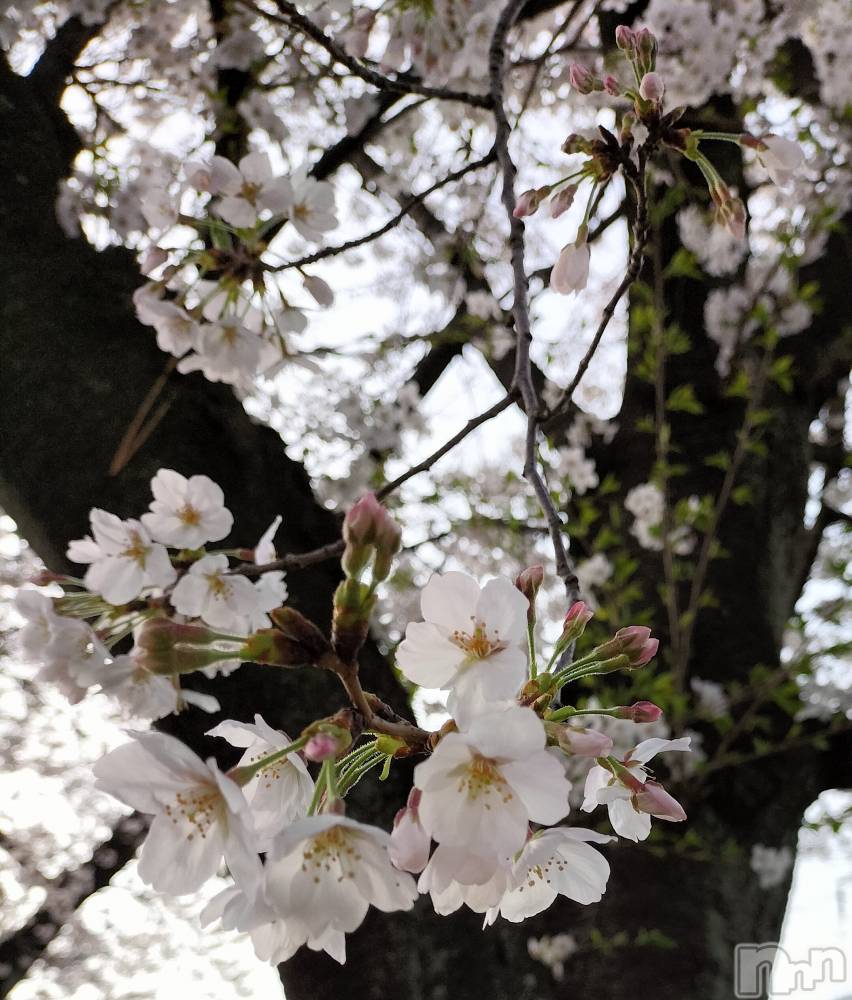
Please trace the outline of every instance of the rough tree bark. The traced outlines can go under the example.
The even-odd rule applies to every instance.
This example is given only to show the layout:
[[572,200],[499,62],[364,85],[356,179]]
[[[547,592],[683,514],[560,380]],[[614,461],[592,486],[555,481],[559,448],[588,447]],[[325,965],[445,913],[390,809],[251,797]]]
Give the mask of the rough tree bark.
[[[285,516],[279,544],[286,551],[305,550],[335,538],[338,524],[313,498],[303,468],[288,458],[276,434],[252,421],[228,389],[194,377],[169,376],[164,396],[169,408],[148,441],[115,478],[107,471],[123,432],[166,361],[134,317],[129,297],[139,279],[131,256],[119,248],[97,253],[83,241],[66,238],[54,219],[54,195],[76,147],[73,133],[55,109],[55,90],[16,76],[0,64],[0,326],[0,500],[46,563],[63,567],[65,541],[86,531],[88,509],[95,502],[126,517],[146,507],[149,479],[160,465],[209,474],[223,486],[243,543],[251,544],[279,511]],[[519,927],[504,924],[481,934],[474,914],[437,918],[422,904],[413,915],[388,917],[374,912],[350,941],[346,968],[304,949],[281,970],[289,1000],[344,995],[354,1000],[403,995],[411,1000],[509,1000],[585,996],[721,1000],[730,996],[733,944],[777,939],[788,886],[758,891],[748,867],[749,844],[794,844],[802,811],[821,789],[848,783],[845,757],[803,749],[733,771],[721,771],[692,805],[691,829],[699,836],[703,860],[621,843],[611,848],[612,890],[598,907],[583,908],[560,900],[548,913]],[[721,600],[720,610],[702,617],[690,670],[704,678],[742,677],[754,663],[777,663],[781,626],[795,599],[789,580],[804,558],[801,525],[809,458],[807,427],[852,351],[839,333],[849,252],[817,265],[827,307],[810,332],[796,340],[797,360],[805,377],[792,396],[772,399],[781,415],[772,428],[768,458],[752,460],[746,474],[757,495],[753,506],[733,508],[722,524],[722,539],[733,558],[715,563],[708,581]],[[666,290],[677,320],[695,335],[696,349],[671,367],[671,385],[692,380],[707,411],[703,419],[678,418],[673,433],[689,457],[708,455],[730,445],[740,412],[718,391],[710,345],[701,339],[701,295],[681,281]],[[249,667],[206,686],[220,698],[224,717],[248,718],[261,705],[270,723],[296,730],[316,712],[335,707],[341,701],[330,676]],[[572,959],[560,984],[526,954],[527,937],[569,930],[581,939],[593,926],[605,936],[654,928],[674,944],[670,950],[651,947],[582,952]],[[602,466],[619,472],[625,488],[644,478],[651,463],[649,439],[635,432],[632,417],[647,405],[647,386],[629,381],[619,437]],[[289,575],[293,603],[319,622],[327,621],[337,571],[330,563]],[[401,766],[387,785],[360,787],[361,807],[374,809],[386,823],[403,798],[406,776]],[[172,721],[169,729],[208,754],[202,732],[216,720],[189,712]],[[374,647],[365,651],[366,682],[400,703]],[[687,491],[705,492],[718,488],[718,475],[697,465]],[[649,559],[641,569],[650,594],[656,589],[658,569]],[[734,857],[725,848],[732,842],[745,849]]]

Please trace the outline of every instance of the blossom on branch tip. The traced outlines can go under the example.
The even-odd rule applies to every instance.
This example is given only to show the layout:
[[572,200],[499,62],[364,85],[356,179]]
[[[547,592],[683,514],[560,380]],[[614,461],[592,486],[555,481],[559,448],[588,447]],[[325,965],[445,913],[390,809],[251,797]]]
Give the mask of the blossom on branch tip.
[[645,765],[657,754],[664,751],[690,751],[691,737],[686,737],[670,740],[655,737],[642,742],[628,752],[614,771],[597,763],[587,774],[582,811],[591,812],[599,804],[606,804],[612,827],[619,836],[638,842],[647,838],[650,832],[652,815],[671,821],[682,821],[686,816],[679,804],[660,787],[655,782],[643,797],[643,788],[649,780]]
[[179,613],[195,618],[200,618],[211,627],[245,635],[249,630],[249,621],[258,604],[258,594],[252,582],[244,576],[228,573],[229,565],[227,556],[223,554],[210,554],[192,564],[189,570],[178,582],[170,596],[171,603]]

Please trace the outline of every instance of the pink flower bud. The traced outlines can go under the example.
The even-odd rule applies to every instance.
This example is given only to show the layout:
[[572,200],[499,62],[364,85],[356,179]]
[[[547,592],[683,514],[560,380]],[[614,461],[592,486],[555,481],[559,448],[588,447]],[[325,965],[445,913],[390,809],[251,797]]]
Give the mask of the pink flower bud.
[[666,791],[663,786],[653,780],[649,780],[644,783],[641,791],[637,792],[634,797],[635,804],[640,811],[647,813],[657,818],[673,822],[683,822],[687,817],[683,808],[677,800]]
[[640,68],[645,73],[652,71],[655,66],[657,47],[657,40],[651,31],[647,27],[639,29],[635,34],[634,39],[635,48],[638,56]]
[[581,94],[587,95],[600,88],[600,82],[588,68],[578,63],[572,63],[569,69],[569,78],[571,86]]
[[628,25],[618,25],[615,31],[615,38],[617,47],[621,50],[627,53],[632,53],[636,43],[634,31]]
[[315,762],[319,762],[332,757],[336,756],[339,747],[337,739],[332,734],[319,732],[313,735],[308,741],[304,748],[304,754],[307,759]]
[[663,715],[662,709],[653,703],[648,701],[639,701],[623,709],[623,714],[619,713],[619,718],[628,718],[637,723],[652,723],[658,721]]
[[611,96],[617,97],[621,95],[622,91],[621,85],[617,78],[610,74],[606,74],[603,79],[603,84],[605,92]]
[[541,200],[538,189],[530,189],[525,191],[518,197],[515,208],[513,212],[514,217],[519,218],[527,217],[535,213],[539,207]]
[[655,72],[647,72],[642,78],[639,90],[640,96],[645,100],[658,104],[662,101],[665,90],[665,85],[661,76]]
[[653,658],[657,651],[660,642],[651,636],[651,630],[643,626],[628,626],[617,631],[614,638],[599,648],[606,656],[627,655],[629,662],[629,667],[633,668],[645,665]]
[[746,211],[743,202],[738,198],[730,197],[726,200],[722,200],[718,205],[716,213],[716,222],[721,225],[737,239],[741,240],[745,239],[746,231]]
[[551,737],[556,739],[559,746],[564,752],[576,756],[594,758],[608,754],[613,749],[613,741],[611,737],[599,731],[587,728],[564,725],[557,725],[545,723],[546,730]]
[[550,205],[550,210],[551,218],[557,218],[570,208],[573,203],[577,189],[577,185],[573,184],[564,187],[551,198]]
[[580,637],[594,614],[585,602],[577,601],[571,606],[564,619],[563,630],[558,642],[560,646],[564,646]]

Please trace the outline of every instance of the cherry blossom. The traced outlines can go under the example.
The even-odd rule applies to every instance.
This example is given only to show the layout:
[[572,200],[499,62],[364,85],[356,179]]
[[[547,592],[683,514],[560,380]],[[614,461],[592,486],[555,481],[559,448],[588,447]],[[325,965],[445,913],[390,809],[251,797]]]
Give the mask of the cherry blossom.
[[197,549],[209,542],[223,539],[232,528],[233,516],[224,504],[224,495],[220,487],[205,475],[195,475],[189,478],[169,469],[160,469],[150,483],[154,497],[150,507],[150,512],[142,515],[141,522],[155,540],[177,548]]
[[138,869],[140,877],[159,891],[180,895],[197,889],[218,870],[223,857],[243,891],[251,898],[260,888],[261,868],[256,849],[249,805],[238,785],[221,772],[212,757],[205,763],[178,739],[162,733],[139,732],[131,734],[134,740],[110,752],[95,764],[96,787],[114,796],[133,808],[155,816],[142,849]]
[[223,196],[216,206],[216,213],[227,222],[237,228],[249,228],[255,225],[261,212],[266,211],[274,215],[285,214],[293,204],[293,190],[290,181],[284,177],[275,177],[269,157],[260,151],[248,154],[241,159],[238,167],[221,157],[214,157],[209,177],[215,185],[216,193]]
[[509,887],[510,869],[507,858],[484,857],[465,846],[439,844],[417,882],[420,893],[429,893],[435,911],[440,915],[447,915],[454,912],[464,905],[475,912],[485,913],[497,904]]
[[425,621],[407,625],[405,638],[397,650],[397,662],[404,675],[413,682],[422,686],[454,690],[452,712],[466,716],[474,706],[512,697],[526,678],[526,658],[525,646],[528,600],[509,581],[499,578],[491,580],[482,589],[473,578],[459,571],[433,575],[421,594],[421,610]]
[[362,923],[370,904],[385,912],[410,909],[417,897],[417,890],[411,875],[394,869],[389,857],[390,836],[382,830],[339,815],[325,814],[299,820],[279,834],[272,846],[266,865],[266,896],[276,913],[288,923],[294,916],[311,937],[318,938],[330,929],[344,933],[351,933]]
[[567,827],[558,827],[537,832],[527,843],[513,864],[508,888],[499,903],[486,915],[486,924],[494,923],[498,914],[511,922],[519,922],[548,908],[559,894],[582,904],[596,903],[603,897],[610,871],[609,865],[603,856],[588,844],[604,844],[616,839],[587,829]]
[[168,716],[177,710],[180,699],[179,689],[171,678],[155,674],[141,666],[132,655],[120,655],[113,660],[97,675],[101,690],[116,701],[128,716],[132,718],[156,720]]
[[258,593],[253,583],[244,576],[229,573],[228,557],[223,554],[210,554],[193,563],[189,570],[178,582],[170,596],[171,603],[180,614],[200,618],[212,627],[246,635],[251,617],[258,607]]
[[606,804],[613,829],[619,836],[636,841],[645,840],[650,832],[652,815],[672,821],[685,820],[685,813],[669,795],[659,795],[661,787],[654,782],[648,794],[642,795],[642,786],[648,782],[648,773],[645,766],[656,754],[665,751],[690,751],[691,737],[683,737],[672,740],[655,737],[640,743],[626,754],[620,766],[627,771],[618,775],[597,763],[590,771],[585,782],[583,811],[590,812],[599,804]]
[[772,181],[780,187],[788,186],[796,170],[800,167],[804,160],[804,154],[798,143],[790,139],[769,133],[761,137],[757,155],[760,162],[766,169]]
[[70,542],[67,555],[72,562],[91,564],[83,579],[88,589],[100,595],[112,605],[121,605],[135,599],[145,587],[165,588],[175,581],[176,574],[164,545],[153,543],[142,523],[133,519],[123,521],[114,514],[95,508],[89,513],[93,537],[89,536]]
[[[285,826],[306,815],[314,790],[314,783],[302,758],[294,751],[263,768],[243,786],[243,794],[250,805],[259,842],[265,843]],[[251,724],[228,719],[207,732],[207,736],[223,737],[230,745],[246,749],[237,766],[251,765],[294,742],[286,734],[269,726],[259,713]]]
[[526,838],[529,820],[550,825],[567,815],[570,786],[560,762],[545,750],[545,730],[540,720],[531,709],[514,706],[475,718],[467,732],[452,732],[442,738],[431,757],[415,767],[415,784],[422,792],[419,813],[422,826],[437,843],[463,847],[474,843],[481,856],[502,859],[508,858],[521,848]]

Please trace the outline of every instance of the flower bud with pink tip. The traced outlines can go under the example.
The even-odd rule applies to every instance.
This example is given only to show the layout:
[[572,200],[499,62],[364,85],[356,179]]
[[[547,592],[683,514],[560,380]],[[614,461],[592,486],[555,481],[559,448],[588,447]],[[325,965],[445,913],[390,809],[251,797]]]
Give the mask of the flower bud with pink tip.
[[665,790],[662,785],[652,780],[647,780],[642,786],[641,790],[636,792],[634,799],[634,803],[639,810],[657,818],[673,822],[681,822],[687,819],[687,814],[679,802]]
[[602,83],[588,68],[579,63],[572,63],[569,69],[569,78],[571,86],[579,93],[587,95],[597,90],[602,89]]
[[636,38],[635,33],[628,25],[618,25],[615,31],[615,39],[617,47],[625,53],[632,54],[636,44]]
[[518,198],[513,212],[514,218],[524,218],[533,215],[538,209],[543,199],[550,193],[550,186],[545,186],[537,189],[530,189],[523,192]]
[[404,871],[419,873],[426,867],[429,857],[431,838],[420,823],[419,806],[422,795],[420,788],[413,787],[410,792],[406,806],[397,812],[390,837],[389,856],[394,867]]
[[311,736],[304,748],[304,754],[307,759],[314,762],[320,762],[329,758],[333,758],[337,755],[339,748],[339,744],[337,738],[329,733],[319,732]]
[[549,739],[556,743],[565,753],[575,756],[594,758],[608,755],[613,747],[613,739],[606,734],[596,730],[545,721],[545,729]]
[[645,100],[657,104],[661,104],[665,90],[665,85],[661,76],[655,72],[648,72],[642,78],[639,90],[640,96]]
[[343,538],[346,546],[342,561],[343,568],[348,576],[357,576],[369,562],[372,551],[375,551],[373,574],[374,580],[385,579],[389,572],[392,559],[398,550],[401,540],[401,529],[391,517],[385,508],[372,493],[368,493],[353,505],[345,517],[343,527]]
[[523,570],[515,579],[515,587],[527,598],[529,605],[527,612],[528,624],[532,624],[536,621],[535,608],[535,600],[544,578],[544,567],[537,564]]
[[595,652],[601,660],[623,655],[627,657],[627,668],[631,669],[645,665],[653,658],[657,651],[660,642],[651,636],[651,630],[643,626],[628,626],[617,631],[612,639],[598,647]]
[[621,96],[622,92],[622,87],[620,82],[616,77],[611,74],[606,74],[603,79],[603,86],[604,90],[608,95],[616,97]]
[[559,640],[559,645],[563,646],[574,641],[582,635],[586,626],[591,619],[594,613],[584,601],[576,601],[571,606],[564,619],[563,630]]
[[572,184],[564,187],[553,196],[550,201],[550,216],[554,219],[560,216],[572,206],[577,189],[577,184]]
[[628,719],[636,723],[653,723],[658,721],[662,717],[663,713],[662,709],[650,701],[639,701],[630,706],[619,707],[615,714],[615,718]]
[[657,40],[651,31],[647,28],[643,27],[636,32],[634,38],[635,49],[637,56],[640,70],[644,75],[654,70],[656,61],[657,47]]

